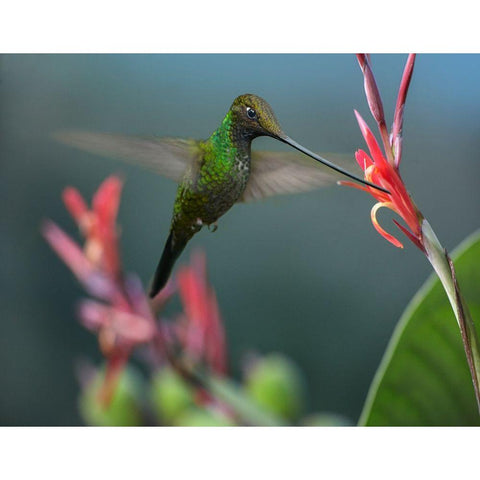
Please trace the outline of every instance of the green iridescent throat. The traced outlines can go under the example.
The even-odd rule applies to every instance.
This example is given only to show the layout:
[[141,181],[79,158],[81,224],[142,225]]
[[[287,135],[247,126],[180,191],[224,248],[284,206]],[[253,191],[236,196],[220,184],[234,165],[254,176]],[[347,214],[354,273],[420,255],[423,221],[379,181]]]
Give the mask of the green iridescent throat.
[[234,121],[232,112],[230,110],[223,120],[219,128],[213,133],[208,142],[211,145],[212,151],[211,161],[222,164],[225,168],[232,168],[239,153],[238,148],[238,136],[237,127]]

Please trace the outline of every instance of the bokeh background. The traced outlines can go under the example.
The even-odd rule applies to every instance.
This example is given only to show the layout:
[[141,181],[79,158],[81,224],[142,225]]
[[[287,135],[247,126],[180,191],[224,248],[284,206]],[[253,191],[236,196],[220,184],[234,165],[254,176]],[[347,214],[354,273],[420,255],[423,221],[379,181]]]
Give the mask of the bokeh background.
[[[121,244],[125,269],[137,272],[145,283],[149,281],[167,234],[175,191],[174,183],[145,171],[57,144],[48,136],[57,129],[78,128],[96,131],[205,138],[216,128],[236,95],[248,92],[259,94],[270,102],[287,134],[314,151],[352,153],[364,144],[353,114],[354,107],[373,125],[364,96],[362,75],[353,55],[5,55],[0,57],[0,166],[1,170],[0,385],[0,425],[81,425],[77,407],[78,385],[74,367],[82,357],[100,361],[95,337],[81,328],[75,317],[75,303],[84,294],[72,276],[39,235],[40,220],[50,217],[74,236],[77,232],[61,201],[61,190],[71,184],[89,198],[103,179],[113,172],[121,172],[126,180],[119,217],[122,228]],[[233,376],[239,377],[246,352],[282,352],[292,358],[305,374],[309,390],[308,411],[335,411],[356,422],[371,381],[395,325],[407,303],[431,272],[425,258],[405,240],[405,250],[395,249],[375,232],[370,221],[371,198],[351,189],[336,187],[304,194],[273,198],[259,203],[235,206],[222,220],[215,235],[205,230],[196,236],[180,261],[187,261],[191,248],[203,248],[207,254],[210,278],[215,288],[226,325]],[[480,55],[420,55],[417,60],[406,109],[402,174],[414,198],[444,244],[450,250],[480,225]],[[387,117],[391,120],[405,55],[375,55],[372,64],[383,98]],[[285,147],[270,139],[257,139],[253,148],[281,150]],[[382,225],[394,232],[388,212],[379,211]]]

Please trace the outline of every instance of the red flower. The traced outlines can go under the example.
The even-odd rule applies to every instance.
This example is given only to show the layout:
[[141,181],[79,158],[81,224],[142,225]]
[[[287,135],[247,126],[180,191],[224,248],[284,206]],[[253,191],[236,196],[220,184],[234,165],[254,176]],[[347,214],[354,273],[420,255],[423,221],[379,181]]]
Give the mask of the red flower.
[[104,383],[100,393],[101,400],[106,406],[112,397],[119,375],[136,346],[150,342],[157,333],[155,321],[146,297],[139,281],[135,278],[126,278],[122,275],[118,250],[118,239],[116,221],[119,206],[122,183],[120,179],[112,176],[103,182],[94,196],[91,211],[76,189],[68,187],[62,195],[66,206],[77,223],[85,239],[85,244],[83,249],[58,227],[52,222],[45,222],[43,229],[43,234],[50,245],[70,268],[89,293],[106,303],[90,300],[82,302],[79,309],[79,316],[83,326],[97,333],[100,348],[107,360],[107,366]]
[[402,242],[384,230],[377,221],[376,214],[380,207],[390,208],[406,222],[408,229],[394,220],[395,224],[400,228],[417,247],[424,251],[421,224],[423,217],[413,202],[405,187],[398,170],[401,158],[403,113],[406,96],[412,73],[415,56],[410,54],[405,68],[399,92],[391,135],[389,135],[386,127],[381,99],[367,57],[363,55],[358,55],[360,65],[364,74],[366,93],[371,112],[377,122],[384,145],[386,157],[383,153],[373,134],[359,113],[355,109],[355,114],[361,131],[369,149],[370,157],[364,150],[358,150],[354,155],[364,174],[365,180],[381,186],[391,193],[386,193],[370,187],[342,181],[341,184],[346,185],[363,190],[370,194],[378,201],[371,210],[371,219],[374,226],[379,233],[395,246],[403,248]]
[[213,371],[219,374],[225,374],[227,370],[225,335],[217,302],[215,293],[207,281],[205,254],[198,253],[193,257],[191,266],[184,266],[179,269],[177,276],[180,297],[184,306],[184,314],[180,319],[178,326],[178,331],[180,342],[183,346],[185,353],[195,362],[203,360]]
[[122,181],[117,177],[111,176],[102,183],[93,198],[91,211],[87,206],[79,192],[74,187],[67,187],[63,193],[63,199],[67,208],[75,220],[86,239],[85,248],[86,257],[94,264],[101,267],[105,272],[113,276],[118,276],[120,272],[120,264],[118,252],[118,241],[116,227],[116,219],[118,211],[122,186]]

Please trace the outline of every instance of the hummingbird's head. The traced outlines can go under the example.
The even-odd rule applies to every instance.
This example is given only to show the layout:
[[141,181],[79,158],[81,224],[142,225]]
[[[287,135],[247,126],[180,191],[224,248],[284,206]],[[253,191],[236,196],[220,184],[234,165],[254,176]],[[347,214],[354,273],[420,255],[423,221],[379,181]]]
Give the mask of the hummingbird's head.
[[285,138],[286,136],[279,124],[271,107],[264,99],[252,94],[244,94],[235,99],[230,109],[239,125],[245,130],[246,135],[253,139],[259,136],[268,136],[279,139]]
[[250,140],[260,136],[269,136],[281,141],[323,164],[363,184],[384,192],[389,193],[386,189],[365,180],[359,178],[307,149],[292,139],[284,133],[277,120],[270,105],[264,99],[252,94],[245,94],[236,98],[229,111],[233,114],[236,124],[240,127],[241,135]]

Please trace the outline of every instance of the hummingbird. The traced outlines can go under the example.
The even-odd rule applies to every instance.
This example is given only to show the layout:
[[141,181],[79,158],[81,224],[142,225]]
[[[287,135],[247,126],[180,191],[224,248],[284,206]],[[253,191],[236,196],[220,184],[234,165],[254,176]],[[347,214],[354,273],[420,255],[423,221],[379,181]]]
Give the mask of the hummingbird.
[[[330,183],[337,179],[331,170],[374,188],[385,191],[385,189],[359,178],[294,141],[284,133],[271,107],[264,99],[252,94],[244,94],[236,98],[218,128],[205,140],[174,138],[148,138],[77,131],[58,132],[53,136],[61,142],[93,153],[127,160],[151,169],[178,182],[169,234],[153,278],[149,294],[151,298],[155,297],[167,283],[175,263],[191,238],[206,225],[215,232],[218,219],[236,203],[254,200],[277,194],[305,191]],[[251,152],[252,141],[259,136],[268,136],[287,144],[331,169],[328,173],[313,163],[306,163],[285,152]]]

